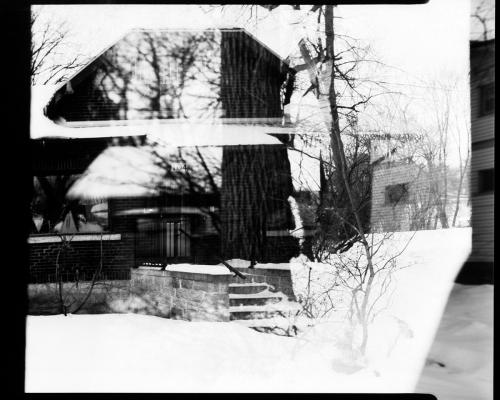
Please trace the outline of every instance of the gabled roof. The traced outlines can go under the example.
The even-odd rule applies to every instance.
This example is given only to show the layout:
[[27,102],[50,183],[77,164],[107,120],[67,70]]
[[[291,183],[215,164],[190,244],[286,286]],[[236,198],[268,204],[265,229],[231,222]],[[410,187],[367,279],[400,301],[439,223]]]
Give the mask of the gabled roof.
[[[222,35],[229,33],[234,35],[230,36],[229,42],[225,42],[226,54],[228,50],[232,56],[237,58],[234,64],[249,62],[250,58],[244,57],[238,60],[240,53],[245,52],[257,53],[257,62],[272,65],[278,75],[293,70],[278,54],[245,30],[240,28],[216,28],[214,29],[135,29],[130,31],[117,41],[105,49],[72,76],[65,83],[58,86],[46,110],[46,114],[52,119],[58,119],[58,111],[53,111],[55,105],[66,96],[73,93],[75,88],[87,80],[91,74],[104,72],[109,76],[114,75],[113,81],[115,90],[117,89],[115,81],[125,79],[123,75],[116,75],[120,70],[122,74],[128,74],[126,80],[132,79],[132,85],[128,84],[128,92],[139,89],[132,88],[134,80],[144,72],[151,74],[149,70],[156,68],[155,73],[163,76],[165,68],[174,66],[178,68],[177,62],[184,77],[182,82],[174,78],[173,88],[183,88],[191,82],[201,82],[205,77],[207,82],[214,81],[214,77],[207,78],[205,74],[213,75],[215,73],[221,74],[222,63],[218,65],[219,70],[206,70],[206,60],[214,60],[216,65],[222,49],[218,49],[222,44]],[[152,82],[156,84],[155,90],[163,92],[156,81],[157,77],[149,75],[146,79],[146,90]],[[226,65],[226,71],[235,76],[243,76],[241,68],[230,66],[230,70]],[[200,69],[194,81],[187,78],[193,67],[200,68],[200,61],[204,72]],[[233,85],[240,85],[240,78],[232,79]],[[182,53],[193,46],[192,53],[184,54]],[[245,75],[243,79],[248,79],[256,73],[254,69],[253,74]],[[166,75],[171,79],[173,71],[167,71]],[[199,98],[205,97],[208,93],[198,93]],[[209,91],[213,93],[217,88],[210,86]],[[218,86],[222,89],[222,80]],[[235,45],[244,47],[233,48]],[[108,87],[106,91],[113,90]],[[165,94],[172,93],[167,90]],[[246,92],[241,93],[246,96]]]
[[[97,137],[133,136],[144,134],[163,137],[169,136],[167,141],[171,140],[172,132],[182,130],[182,126],[188,125],[192,127],[189,140],[197,140],[202,136],[200,144],[204,141],[211,145],[238,144],[266,144],[271,140],[261,135],[284,133],[289,134],[295,133],[289,123],[285,123],[281,118],[219,118],[208,120],[191,118],[190,121],[174,119],[133,120],[135,119],[67,122],[58,120],[57,115],[51,115],[52,119],[48,118],[50,108],[62,98],[73,90],[76,85],[92,73],[101,62],[101,57],[112,49],[118,44],[134,33],[147,32],[151,33],[166,32],[178,33],[187,32],[236,32],[247,37],[280,65],[287,69],[292,70],[285,61],[271,49],[242,28],[218,28],[197,30],[189,29],[184,30],[174,29],[135,29],[125,35],[113,44],[108,46],[85,66],[70,77],[69,81],[53,86],[32,87],[31,122],[31,138],[52,137],[74,138]],[[252,127],[252,138],[249,142],[243,138],[237,139],[233,136],[241,136],[250,131],[245,126]],[[236,131],[241,130],[241,135]]]
[[112,43],[107,45],[96,55],[87,62],[88,63],[75,71],[67,80],[56,85],[54,85],[54,95],[65,87],[67,83],[73,81],[73,79],[86,73],[90,66],[97,62],[102,55],[112,48],[118,43],[134,32],[180,32],[184,31],[187,32],[206,31],[241,32],[253,40],[261,45],[261,47],[278,59],[291,70],[295,70],[290,64],[288,58],[284,59],[267,45],[243,28],[237,27],[219,27],[217,28],[204,28],[196,29],[190,28],[186,29],[172,28],[161,28],[157,29],[147,28],[138,28],[130,30]]

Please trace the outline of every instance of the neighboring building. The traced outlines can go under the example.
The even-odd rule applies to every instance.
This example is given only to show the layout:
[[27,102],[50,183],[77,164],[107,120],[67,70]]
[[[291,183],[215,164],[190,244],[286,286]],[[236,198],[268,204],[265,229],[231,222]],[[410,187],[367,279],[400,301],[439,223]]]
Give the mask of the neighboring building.
[[426,166],[418,164],[400,141],[388,138],[373,138],[371,142],[370,157],[372,168],[371,231],[376,232],[405,231],[411,230],[430,229],[441,227],[437,212],[439,199],[435,195],[442,187],[442,175],[437,171],[430,172]]
[[[495,143],[494,130],[495,106],[495,40],[475,41],[470,42],[471,122],[471,149],[470,196],[467,200],[462,194],[456,226],[468,226],[469,219],[472,227],[472,248],[470,256],[457,278],[458,283],[493,283],[494,247],[494,147]],[[417,229],[433,229],[440,226],[439,216],[436,212],[436,198],[428,195],[433,181],[439,186],[443,180],[435,171],[432,175],[424,168],[420,168],[411,158],[404,154],[404,149],[387,139],[372,141],[371,160],[373,166],[372,201],[372,231],[412,230]],[[456,202],[456,194],[448,193],[447,216],[453,215]],[[470,218],[466,215],[471,208]]]
[[[99,254],[105,253],[105,269],[114,277],[126,278],[130,268],[143,264],[190,262],[201,264],[217,264],[221,259],[244,258],[262,262],[284,262],[299,253],[299,239],[292,234],[297,224],[290,206],[290,196],[294,194],[294,183],[286,146],[292,139],[293,128],[285,122],[284,107],[290,99],[295,71],[263,44],[242,29],[217,29],[200,31],[146,30],[133,31],[102,53],[66,82],[40,100],[32,99],[32,117],[31,128],[33,169],[38,197],[34,204],[31,243],[31,274],[34,281],[51,280],[59,241],[51,236],[55,231],[75,233],[74,242],[78,252],[64,255],[83,280],[85,265],[94,265]],[[63,215],[51,215],[47,209],[60,210],[61,202],[67,202]],[[257,189],[264,193],[263,199],[252,197]],[[231,224],[235,229],[221,229],[221,224]],[[245,248],[242,254],[233,253],[241,247]]]
[[461,194],[458,200],[459,204],[457,215],[453,226],[454,214],[457,204],[457,188],[452,187],[449,170],[446,183],[443,169],[438,166],[430,169],[426,160],[418,160],[418,155],[414,155],[413,142],[411,136],[406,136],[402,142],[398,137],[389,137],[382,138],[373,138],[371,142],[370,157],[372,168],[371,228],[373,232],[390,231],[403,231],[432,229],[455,226],[460,227],[469,226],[469,209],[467,205],[468,199],[466,195]]
[[400,156],[398,147],[391,147],[391,140],[371,140],[370,160],[372,168],[371,230],[374,232],[395,231],[403,231],[411,229],[411,211],[409,207],[410,201],[417,189],[418,184],[417,180],[420,171],[415,164],[409,162],[407,158]]
[[472,216],[471,220],[472,230],[472,250],[468,261],[458,278],[458,282],[483,283],[493,283],[494,247],[494,184],[495,178],[494,157],[495,135],[494,129],[495,111],[495,39],[484,41],[470,41],[471,119],[471,196]]

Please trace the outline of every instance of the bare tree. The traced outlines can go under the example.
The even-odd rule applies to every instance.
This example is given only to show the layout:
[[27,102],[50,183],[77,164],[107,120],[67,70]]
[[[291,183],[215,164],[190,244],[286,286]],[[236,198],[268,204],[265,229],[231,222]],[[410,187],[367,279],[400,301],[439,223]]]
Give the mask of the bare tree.
[[30,68],[32,85],[39,84],[58,83],[67,79],[69,75],[84,64],[84,56],[72,49],[68,52],[70,32],[65,22],[58,22],[46,15],[40,7],[33,7],[31,11],[31,64]]
[[[365,354],[368,338],[368,327],[373,318],[371,311],[378,296],[373,293],[377,289],[376,277],[396,259],[389,259],[381,268],[377,268],[374,258],[381,245],[373,243],[373,236],[368,234],[367,225],[362,214],[364,199],[353,190],[349,174],[356,171],[348,157],[347,142],[345,131],[355,121],[357,116],[369,103],[371,99],[382,93],[371,90],[363,90],[363,81],[355,76],[360,63],[367,60],[366,56],[344,36],[337,34],[335,30],[333,5],[316,5],[308,10],[310,14],[315,13],[321,34],[315,41],[304,39],[299,42],[299,50],[304,62],[302,68],[308,71],[310,82],[310,89],[316,96],[329,135],[328,161],[333,167],[337,189],[342,191],[345,195],[342,206],[336,204],[333,211],[351,230],[351,246],[360,246],[362,254],[354,263],[343,263],[345,268],[339,268],[336,264],[331,265],[338,271],[345,270],[350,278],[361,277],[348,284],[351,291],[351,314],[363,330],[359,344],[351,343],[361,354]],[[303,6],[293,4],[292,8],[299,13]],[[339,40],[345,43],[343,47],[335,49]],[[386,93],[387,89],[375,83],[376,87]],[[278,6],[265,6],[270,11]],[[354,163],[359,160],[354,156]]]
[[[494,37],[495,5],[493,0],[480,0],[476,5],[472,4],[471,17],[473,27],[472,31],[478,35],[481,40],[487,40]],[[474,29],[477,25],[477,31]]]

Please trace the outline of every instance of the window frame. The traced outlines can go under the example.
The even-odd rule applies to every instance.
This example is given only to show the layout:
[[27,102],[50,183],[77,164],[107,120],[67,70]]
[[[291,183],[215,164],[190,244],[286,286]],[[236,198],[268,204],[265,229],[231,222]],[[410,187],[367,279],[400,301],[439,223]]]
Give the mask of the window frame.
[[[409,199],[409,182],[404,182],[396,184],[386,185],[384,189],[384,196],[385,202],[383,203],[387,206],[395,206],[400,204],[404,204],[408,203]],[[397,188],[401,188],[403,189],[401,194],[397,200],[392,199],[390,193],[391,189],[395,189]]]
[[479,100],[480,104],[479,111],[479,115],[480,117],[489,115],[494,113],[495,107],[495,88],[494,81],[490,83],[479,86]]
[[478,171],[478,185],[477,194],[487,194],[494,193],[495,173],[495,168],[489,168],[487,169],[482,169]]

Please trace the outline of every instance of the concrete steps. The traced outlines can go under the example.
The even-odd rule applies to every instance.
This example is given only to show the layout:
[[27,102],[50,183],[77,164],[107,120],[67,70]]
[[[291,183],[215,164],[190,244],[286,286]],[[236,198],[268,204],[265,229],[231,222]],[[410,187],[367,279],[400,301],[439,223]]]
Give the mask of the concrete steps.
[[279,303],[285,296],[279,293],[275,293],[269,292],[267,293],[263,292],[263,294],[258,293],[256,294],[230,294],[229,297],[230,306],[251,305],[263,305],[271,303]]
[[278,303],[273,304],[257,305],[248,305],[230,306],[230,320],[247,320],[251,319],[256,320],[261,319],[272,318],[278,316],[286,317],[291,316],[295,313],[300,310],[300,306],[295,303],[286,303],[282,304]]
[[233,283],[229,284],[229,294],[255,294],[274,288],[266,283],[256,283],[250,282],[248,283]]
[[[250,282],[246,283],[235,283],[229,284],[230,320],[237,321],[251,320],[256,321],[279,317],[285,318],[296,313],[301,308],[297,303],[288,301],[287,296],[280,292],[272,292],[273,287],[266,283],[259,283]],[[258,330],[262,324],[254,323],[251,327]]]

